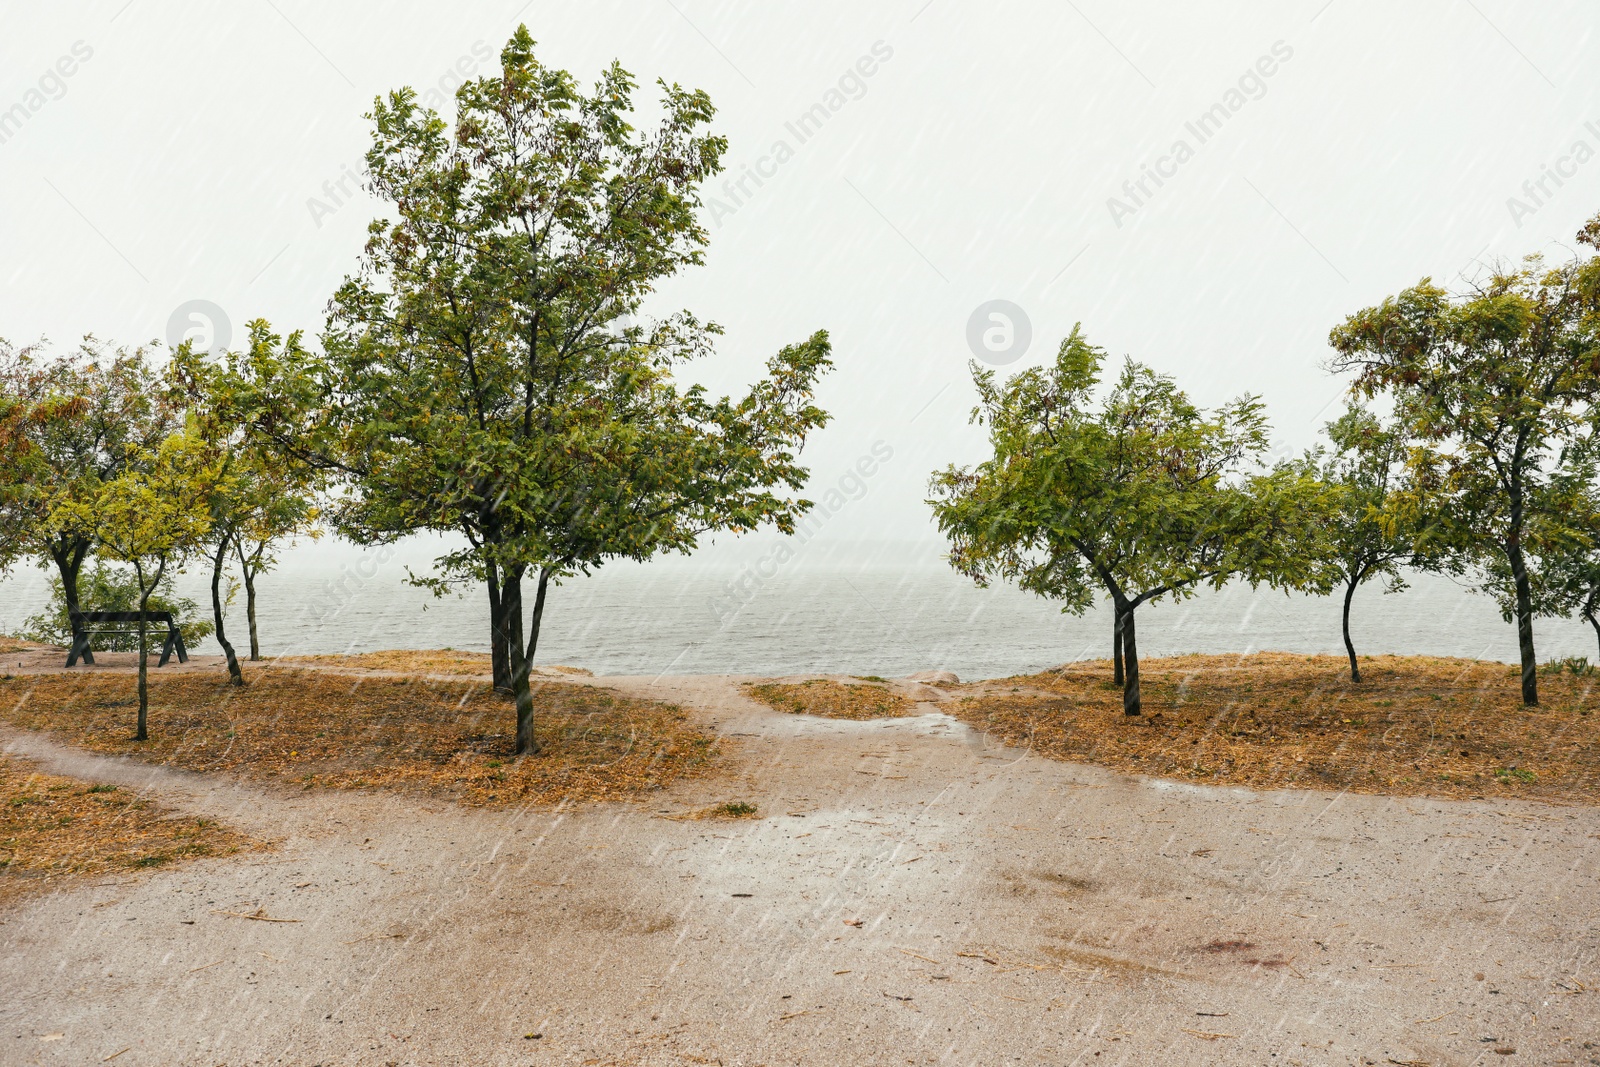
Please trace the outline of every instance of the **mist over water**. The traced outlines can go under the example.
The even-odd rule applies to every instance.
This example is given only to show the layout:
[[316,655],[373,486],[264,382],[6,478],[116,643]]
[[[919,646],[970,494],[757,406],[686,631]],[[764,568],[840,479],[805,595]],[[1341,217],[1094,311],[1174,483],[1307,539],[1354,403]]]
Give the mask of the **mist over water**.
[[[536,663],[577,665],[605,675],[838,673],[891,676],[940,667],[966,678],[1001,677],[1110,653],[1110,612],[1101,606],[1081,618],[1061,614],[1051,603],[1008,587],[979,588],[947,567],[938,542],[853,542],[800,546],[792,559],[778,550],[783,539],[774,537],[715,545],[693,556],[609,565],[596,575],[552,587]],[[480,587],[441,599],[406,583],[407,568],[425,574],[441,542],[417,537],[385,550],[329,541],[292,548],[276,571],[257,581],[263,654],[360,652],[394,648],[487,650],[487,596]],[[1342,654],[1338,597],[1306,597],[1236,584],[1177,603],[1159,602],[1139,609],[1141,656],[1269,650]],[[1444,577],[1418,574],[1404,593],[1385,595],[1378,581],[1357,593],[1352,622],[1358,652],[1460,656],[1514,662],[1515,634],[1491,601]],[[41,606],[49,588],[43,570],[21,569],[0,585],[0,631],[14,632]],[[1546,618],[1535,623],[1541,661],[1572,655],[1596,658],[1594,633],[1581,622]],[[191,570],[178,584],[209,618],[208,575]],[[229,636],[238,649],[248,648],[242,594],[228,615]],[[215,654],[216,644],[207,640],[194,651]]]

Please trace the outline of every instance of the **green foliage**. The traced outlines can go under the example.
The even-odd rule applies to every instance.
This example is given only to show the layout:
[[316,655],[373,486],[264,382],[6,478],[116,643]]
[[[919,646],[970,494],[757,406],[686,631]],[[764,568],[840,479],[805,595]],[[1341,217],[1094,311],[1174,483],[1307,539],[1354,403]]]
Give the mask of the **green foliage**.
[[1538,703],[1532,617],[1551,596],[1546,564],[1589,549],[1600,523],[1590,489],[1597,475],[1591,439],[1600,408],[1600,260],[1580,258],[1553,268],[1531,255],[1517,268],[1501,268],[1467,293],[1454,297],[1427,279],[1380,304],[1355,313],[1329,334],[1339,368],[1356,372],[1355,389],[1363,395],[1389,394],[1404,432],[1416,442],[1408,461],[1414,477],[1445,500],[1435,513],[1460,566],[1473,566],[1482,576],[1480,584],[1518,624],[1525,703]]
[[112,349],[87,336],[75,354],[50,358],[42,343],[17,349],[0,341],[0,434],[0,539],[0,568],[21,555],[51,561],[71,579],[95,545],[94,524],[81,521],[83,504],[94,497],[103,483],[118,476],[141,453],[152,449],[176,427],[177,414],[167,402],[143,349]]
[[[82,611],[138,611],[140,591],[137,578],[129,567],[95,559],[80,576],[80,596]],[[174,593],[169,574],[149,599],[148,610],[172,612],[186,645],[191,649],[213,633],[213,625],[200,614],[197,603]],[[50,577],[51,596],[45,610],[27,619],[23,636],[27,640],[64,647],[71,642],[71,630],[62,582],[58,574]],[[137,649],[137,640],[131,628],[126,636],[98,636],[93,639],[95,648],[110,651],[129,651]]]
[[1541,665],[1540,669],[1543,673],[1551,675],[1559,675],[1564,672],[1583,677],[1593,675],[1596,671],[1596,665],[1590,663],[1586,656],[1570,656],[1549,661]]

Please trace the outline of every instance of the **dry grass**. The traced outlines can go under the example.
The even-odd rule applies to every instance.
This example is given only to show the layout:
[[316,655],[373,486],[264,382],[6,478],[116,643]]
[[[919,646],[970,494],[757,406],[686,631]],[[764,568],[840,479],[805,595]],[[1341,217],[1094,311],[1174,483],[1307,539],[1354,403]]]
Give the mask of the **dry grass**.
[[120,788],[40,773],[30,761],[0,755],[0,907],[25,894],[52,889],[67,877],[145,870],[193,857],[226,855],[263,844],[205,819],[172,816],[165,810]]
[[913,710],[913,702],[883,685],[873,684],[844,684],[830,680],[820,679],[797,684],[775,683],[747,683],[742,687],[748,695],[780,712],[795,714],[805,714],[858,721],[910,715]]
[[31,651],[41,647],[33,643],[6,635],[0,634],[0,655],[18,652]]
[[1266,788],[1304,788],[1455,797],[1516,797],[1587,802],[1600,801],[1600,675],[1540,674],[1541,707],[1526,709],[1521,706],[1517,668],[1498,663],[1425,657],[1376,657],[1362,662],[1363,683],[1351,685],[1345,659],[1268,653],[1247,656],[1188,656],[1142,662],[1143,717],[1125,717],[1108,662],[1091,662],[981,686],[977,695],[945,705],[954,715],[1015,745],[1030,747],[1044,755],[1156,776]]
[[[277,663],[287,666],[304,664],[393,673],[489,678],[492,672],[491,657],[486,653],[463,652],[446,649],[442,650],[388,650],[346,655],[315,655],[280,658]],[[574,667],[542,665],[535,670],[576,675],[591,675],[590,671]]]
[[632,799],[684,777],[705,774],[717,753],[714,738],[696,728],[676,706],[623,697],[607,689],[543,682],[535,686],[536,728],[542,754],[518,759],[512,756],[515,714],[512,704],[479,683],[343,675],[278,667],[247,671],[248,687],[235,688],[216,675],[186,673],[151,677],[150,741],[131,741],[136,706],[133,678],[126,674],[41,675],[0,680],[0,717],[25,728],[49,731],[77,746],[200,771],[227,771],[303,788],[391,788],[449,796],[471,805]]

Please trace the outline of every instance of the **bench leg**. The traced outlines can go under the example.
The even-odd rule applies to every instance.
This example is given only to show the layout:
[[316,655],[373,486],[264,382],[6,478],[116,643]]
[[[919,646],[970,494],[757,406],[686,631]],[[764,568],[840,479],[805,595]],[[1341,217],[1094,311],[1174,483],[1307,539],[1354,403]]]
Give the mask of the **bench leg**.
[[94,662],[92,651],[89,646],[87,634],[75,636],[69,650],[65,666],[69,668],[74,667],[81,656],[84,665],[93,666]]
[[171,636],[174,642],[180,664],[188,663],[188,658],[184,642],[180,631],[174,629]]
[[162,651],[157,666],[160,667],[167,665],[173,649],[173,641],[172,634],[169,632],[164,641]]

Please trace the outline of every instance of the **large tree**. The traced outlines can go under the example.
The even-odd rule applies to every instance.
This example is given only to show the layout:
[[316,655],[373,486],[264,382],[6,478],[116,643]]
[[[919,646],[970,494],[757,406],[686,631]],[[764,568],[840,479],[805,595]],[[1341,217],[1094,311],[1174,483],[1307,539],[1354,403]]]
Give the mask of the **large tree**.
[[1103,402],[1095,398],[1104,354],[1075,329],[1062,343],[1053,366],[1025,371],[1000,385],[992,371],[972,365],[980,403],[973,418],[988,424],[993,457],[972,468],[951,467],[932,478],[930,506],[951,544],[950,562],[981,585],[997,577],[1062,603],[1062,610],[1082,614],[1104,593],[1113,606],[1114,647],[1123,661],[1124,712],[1138,716],[1141,704],[1135,612],[1145,602],[1189,596],[1205,584],[1218,588],[1233,578],[1285,587],[1313,587],[1319,580],[1320,539],[1332,497],[1303,464],[1262,469],[1269,433],[1259,399],[1248,395],[1208,413],[1193,404],[1171,379],[1129,360]]
[[[348,490],[332,513],[340,530],[363,542],[385,541],[422,529],[457,532],[466,546],[441,557],[429,584],[486,583],[498,680],[508,682],[517,702],[517,753],[536,751],[529,670],[549,586],[619,556],[643,560],[663,551],[687,551],[710,529],[747,530],[768,522],[787,532],[810,503],[787,495],[807,478],[796,457],[806,435],[827,420],[811,400],[815,380],[830,364],[825,333],[781,350],[745,398],[711,400],[700,386],[679,390],[672,372],[709,349],[719,329],[683,311],[647,326],[633,325],[643,301],[660,281],[702,260],[707,235],[699,219],[700,186],[718,171],[725,141],[704,131],[714,111],[706,94],[660,83],[662,120],[646,133],[631,126],[634,79],[613,64],[586,95],[569,73],[540,65],[522,27],[501,52],[502,72],[460,88],[454,133],[407,88],[376,103],[367,166],[371,191],[391,204],[390,217],[373,223],[361,270],[334,295],[321,355],[312,355],[294,336],[255,357],[244,375],[259,385],[255,423],[291,452],[343,477]],[[523,577],[536,581],[530,625],[525,635]]]
[[1351,609],[1355,592],[1369,579],[1384,578],[1386,593],[1406,589],[1406,571],[1438,569],[1449,557],[1448,529],[1440,514],[1447,503],[1424,471],[1410,464],[1411,446],[1402,426],[1385,420],[1356,402],[1349,402],[1343,415],[1325,427],[1332,446],[1309,457],[1320,478],[1337,492],[1338,505],[1328,525],[1330,554],[1323,560],[1332,585],[1343,587],[1342,632],[1353,683],[1362,681],[1350,627]]
[[[1337,368],[1356,372],[1355,388],[1364,395],[1389,394],[1408,433],[1422,445],[1413,462],[1426,467],[1451,498],[1447,513],[1464,559],[1477,565],[1518,632],[1523,703],[1538,704],[1534,631],[1540,556],[1586,536],[1579,518],[1567,514],[1584,474],[1573,467],[1584,450],[1575,447],[1600,418],[1600,320],[1595,258],[1575,258],[1553,268],[1534,255],[1515,268],[1501,268],[1463,294],[1453,295],[1428,280],[1350,316],[1330,333]],[[1594,224],[1579,238],[1594,241]]]
[[138,456],[151,453],[176,424],[177,414],[167,402],[143,349],[112,349],[87,336],[75,355],[47,356],[43,343],[18,349],[0,343],[0,391],[11,397],[14,405],[26,405],[28,418],[13,420],[27,440],[27,462],[0,468],[0,494],[14,530],[10,551],[36,557],[43,565],[56,567],[73,626],[80,609],[78,579],[84,563],[97,546],[94,527],[79,520],[82,503],[93,499],[102,484],[121,475]]

